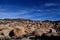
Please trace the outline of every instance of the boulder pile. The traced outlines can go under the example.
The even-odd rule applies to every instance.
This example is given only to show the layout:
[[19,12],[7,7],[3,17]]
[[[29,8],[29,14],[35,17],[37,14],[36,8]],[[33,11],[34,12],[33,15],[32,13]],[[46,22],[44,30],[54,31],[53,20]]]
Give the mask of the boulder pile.
[[13,37],[21,37],[27,34],[34,34],[32,35],[40,36],[44,34],[47,36],[52,36],[50,35],[56,36],[60,36],[60,21],[34,21],[30,20],[18,19],[13,20],[15,19],[5,20],[7,19],[3,20],[0,20],[0,36]]

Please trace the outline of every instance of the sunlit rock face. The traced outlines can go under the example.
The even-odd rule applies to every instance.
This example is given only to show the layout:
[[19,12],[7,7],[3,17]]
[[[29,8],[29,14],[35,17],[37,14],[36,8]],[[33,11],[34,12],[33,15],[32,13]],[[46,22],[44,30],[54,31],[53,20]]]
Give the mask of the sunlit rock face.
[[13,29],[14,35],[14,36],[18,37],[26,34],[24,28],[25,27],[18,27],[20,28],[15,28]]
[[1,36],[14,37],[20,37],[28,34],[32,34],[36,36],[40,36],[44,34],[47,36],[52,36],[50,35],[56,36],[60,36],[60,21],[37,21],[24,19],[6,19],[4,20],[0,20],[0,34]]

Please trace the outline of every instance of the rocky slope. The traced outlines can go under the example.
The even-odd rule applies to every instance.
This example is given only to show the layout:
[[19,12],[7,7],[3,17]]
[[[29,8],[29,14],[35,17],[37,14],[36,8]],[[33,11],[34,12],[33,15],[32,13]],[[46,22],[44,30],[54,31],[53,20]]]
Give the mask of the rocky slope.
[[24,37],[28,37],[26,38],[28,39],[25,38],[27,40],[30,40],[28,38],[32,37],[35,38],[37,36],[42,37],[40,36],[44,35],[48,37],[53,36],[60,36],[60,21],[47,21],[49,20],[43,21],[36,21],[25,19],[0,19],[0,38],[3,37],[16,38],[23,38],[24,39]]

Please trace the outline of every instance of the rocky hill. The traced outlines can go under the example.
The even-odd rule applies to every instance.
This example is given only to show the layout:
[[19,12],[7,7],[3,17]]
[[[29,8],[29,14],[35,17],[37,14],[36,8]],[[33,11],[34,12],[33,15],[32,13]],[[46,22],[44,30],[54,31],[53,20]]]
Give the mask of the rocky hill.
[[34,37],[34,40],[36,36],[36,39],[38,35],[38,37],[42,37],[42,35],[43,35],[47,37],[56,36],[60,36],[60,21],[47,21],[49,20],[43,21],[37,21],[26,19],[0,19],[0,38],[4,38],[8,37],[9,38],[22,38],[23,40],[27,39],[25,40],[31,40],[28,38],[32,38],[33,39]]

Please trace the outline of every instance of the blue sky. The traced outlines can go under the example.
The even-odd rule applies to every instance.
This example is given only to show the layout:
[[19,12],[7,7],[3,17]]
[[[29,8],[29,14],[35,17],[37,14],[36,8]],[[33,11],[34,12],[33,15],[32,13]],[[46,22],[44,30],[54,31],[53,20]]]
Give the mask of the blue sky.
[[60,20],[60,0],[0,0],[0,19],[11,18],[22,18],[34,20]]

